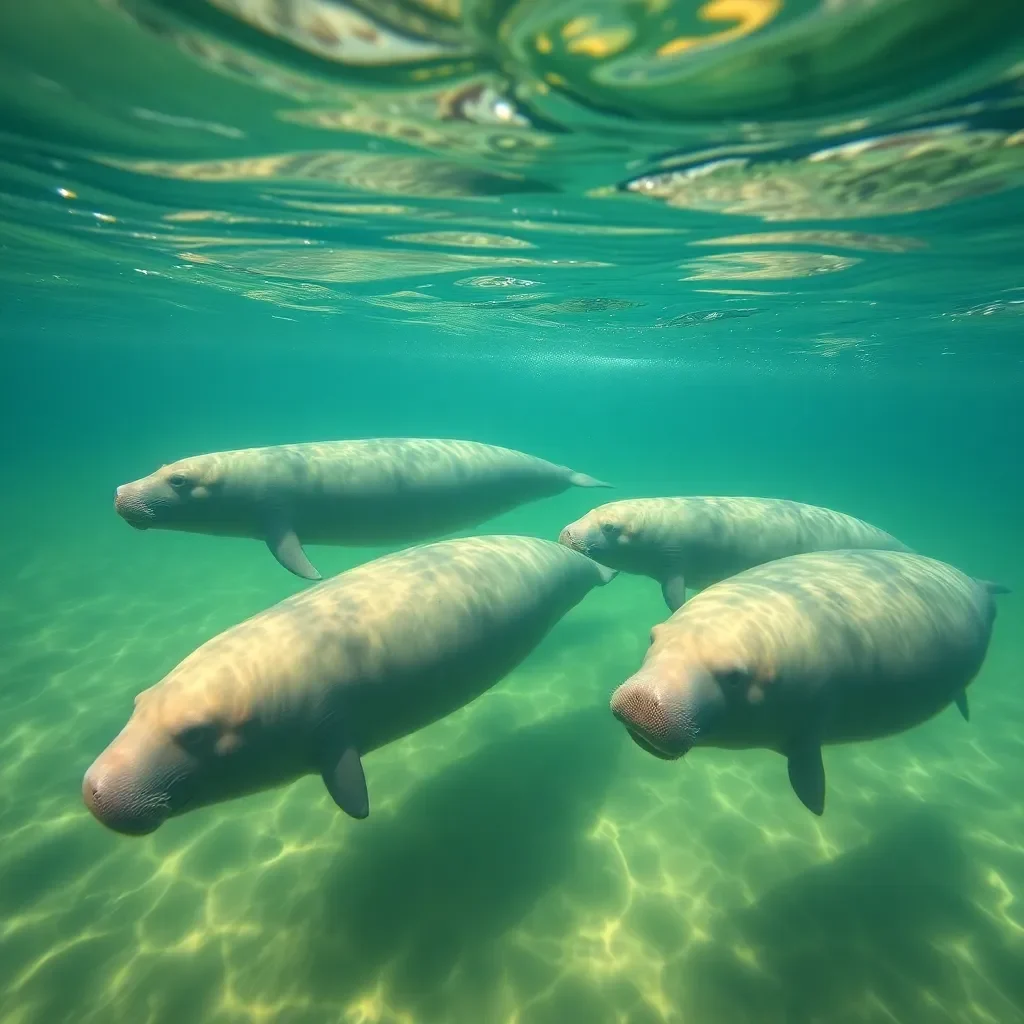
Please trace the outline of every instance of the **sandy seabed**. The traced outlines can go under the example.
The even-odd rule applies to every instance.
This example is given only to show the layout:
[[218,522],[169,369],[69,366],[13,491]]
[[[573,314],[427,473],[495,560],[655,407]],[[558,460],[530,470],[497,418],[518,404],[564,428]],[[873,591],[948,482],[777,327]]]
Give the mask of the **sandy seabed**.
[[[1024,1019],[1024,699],[1020,687],[1021,599],[1005,598],[988,661],[971,691],[972,721],[966,725],[953,708],[914,732],[890,740],[826,750],[827,812],[821,820],[806,812],[789,788],[783,760],[767,752],[698,751],[678,763],[661,762],[635,747],[607,710],[608,695],[642,659],[651,625],[665,615],[656,584],[626,576],[586,597],[508,679],[462,711],[365,759],[372,815],[356,822],[335,809],[318,778],[181,817],[142,840],[109,834],[87,814],[80,797],[81,773],[126,720],[133,699],[204,639],[301,587],[256,544],[169,535],[117,536],[89,545],[71,535],[57,545],[0,553],[0,721],[0,1024],[183,1024],[550,1024],[852,1024],[858,1022],[1007,1024]],[[334,552],[320,559],[332,573],[367,556]]]

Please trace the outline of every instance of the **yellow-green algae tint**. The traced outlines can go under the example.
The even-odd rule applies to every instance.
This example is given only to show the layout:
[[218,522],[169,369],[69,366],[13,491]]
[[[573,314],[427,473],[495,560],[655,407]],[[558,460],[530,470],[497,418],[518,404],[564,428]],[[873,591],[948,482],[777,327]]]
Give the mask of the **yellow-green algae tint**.
[[[363,3],[349,19],[393,22],[353,52],[336,3],[220,3],[266,31],[262,43],[199,3],[68,0],[5,6],[0,34],[0,257],[5,341],[0,401],[5,457],[0,541],[0,1024],[876,1024],[1013,1024],[1024,1019],[1024,569],[1020,525],[1020,185],[1024,182],[1019,1],[644,3],[584,20],[574,4]],[[655,584],[625,577],[590,595],[506,681],[464,711],[366,759],[372,816],[356,823],[331,805],[318,779],[191,814],[138,841],[103,831],[81,805],[81,774],[129,715],[132,698],[207,638],[300,588],[259,543],[131,532],[111,511],[112,486],[192,449],[401,432],[463,436],[517,446],[615,481],[618,491],[567,495],[483,526],[551,536],[595,502],[637,494],[754,493],[814,500],[879,522],[919,549],[1010,584],[966,724],[953,709],[903,737],[826,751],[828,810],[819,821],[798,804],[777,755],[705,751],[665,764],[636,749],[607,712],[608,694],[641,661],[650,627],[666,614]],[[439,352],[444,373],[400,373],[385,351]],[[105,345],[119,332],[150,359],[135,376]],[[434,34],[441,60],[406,60],[401,39]],[[325,575],[376,553],[315,549]],[[732,397],[694,377],[707,365],[737,375]],[[487,381],[459,368],[467,353],[500,367]],[[370,380],[348,360],[363,351],[382,354]],[[379,59],[372,81],[345,56]],[[779,398],[771,380],[790,371],[798,381]],[[648,359],[660,388],[634,385]]]

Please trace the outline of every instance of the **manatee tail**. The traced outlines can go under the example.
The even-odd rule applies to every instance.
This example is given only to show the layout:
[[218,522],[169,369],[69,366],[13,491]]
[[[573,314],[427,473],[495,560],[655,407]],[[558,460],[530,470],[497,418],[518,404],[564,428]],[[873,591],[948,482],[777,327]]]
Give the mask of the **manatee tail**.
[[577,487],[588,488],[612,488],[614,485],[607,483],[585,474],[573,472],[569,478],[570,484]]
[[1004,595],[1012,593],[1012,589],[1003,584],[996,582],[977,578],[976,582],[987,590],[990,595]]

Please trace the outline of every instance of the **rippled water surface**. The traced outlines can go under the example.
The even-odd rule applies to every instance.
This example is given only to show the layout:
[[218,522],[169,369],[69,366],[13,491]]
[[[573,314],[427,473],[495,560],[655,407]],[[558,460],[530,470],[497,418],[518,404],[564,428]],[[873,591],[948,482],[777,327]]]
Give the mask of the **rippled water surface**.
[[[364,327],[418,324],[471,338],[547,334],[598,349],[723,355],[719,339],[736,336],[763,355],[875,361],[887,357],[886,332],[900,331],[902,355],[961,354],[981,317],[994,358],[1009,359],[1022,305],[1018,267],[1024,144],[1022,134],[1022,6],[1014,0],[712,0],[708,3],[338,2],[331,0],[70,0],[13,6],[4,14],[2,204],[5,285],[16,290],[15,310],[32,322],[34,300],[85,306],[141,301],[158,317],[177,307],[203,312],[237,296],[306,323],[355,316]],[[785,329],[794,305],[802,310],[798,332]]]
[[[0,1024],[754,1024],[1010,1024],[1024,1020],[1024,604],[1024,420],[1024,5],[1018,0],[357,0],[37,0],[0,11],[0,419],[3,431],[0,575]],[[1009,586],[966,724],[952,709],[902,737],[826,750],[828,812],[818,820],[796,801],[777,754],[705,750],[669,764],[641,752],[608,713],[608,694],[637,667],[665,607],[650,580],[623,576],[580,603],[510,677],[464,710],[365,759],[373,813],[358,823],[337,812],[318,778],[181,817],[142,840],[107,833],[81,804],[81,773],[127,719],[133,700],[203,641],[303,587],[254,542],[129,530],[112,512],[113,487],[188,454],[261,444],[390,435],[470,438],[520,449],[613,482],[615,491],[575,491],[507,513],[478,530],[548,536],[610,496],[746,493],[811,501],[867,519],[922,551]],[[319,547],[313,560],[328,576],[383,552]]]

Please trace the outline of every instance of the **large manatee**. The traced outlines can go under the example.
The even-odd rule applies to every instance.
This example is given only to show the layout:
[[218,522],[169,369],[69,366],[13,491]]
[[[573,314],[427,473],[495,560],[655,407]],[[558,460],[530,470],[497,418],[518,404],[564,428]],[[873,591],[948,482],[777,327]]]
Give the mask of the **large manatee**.
[[930,719],[953,701],[967,719],[966,688],[978,672],[986,655],[996,611],[993,595],[1007,588],[972,578],[944,563],[912,553],[860,550],[800,554],[755,567],[707,588],[653,630],[651,644],[639,670],[614,691],[610,708],[640,747],[663,759],[677,759],[695,747],[771,749],[787,758],[790,782],[801,801],[816,814],[823,813],[826,790],[821,745],[876,739],[898,733]]
[[909,551],[905,545],[884,531],[858,519],[830,509],[783,499],[691,496],[624,499],[599,506],[561,530],[560,542],[620,571],[652,577],[660,583],[667,606],[674,611],[685,602],[686,588],[699,590],[753,566],[798,553],[839,549],[865,548]]
[[381,438],[285,445],[226,451],[187,457],[116,489],[115,510],[137,529],[157,528],[262,539],[284,568],[305,579],[321,578],[301,547],[304,542],[361,546],[420,542],[472,526],[526,502],[560,493],[570,487],[609,487],[605,483],[572,470],[514,450],[463,440]]
[[552,542],[530,537],[492,536],[442,541],[376,559],[302,591],[205,642],[158,683],[138,695],[130,720],[83,776],[83,797],[96,819],[116,831],[132,835],[152,832],[166,819],[198,807],[283,784],[309,773],[319,773],[337,806],[353,817],[366,818],[370,808],[361,760],[366,754],[437,720],[472,701],[515,667],[565,614],[591,590],[615,576],[615,572]]

